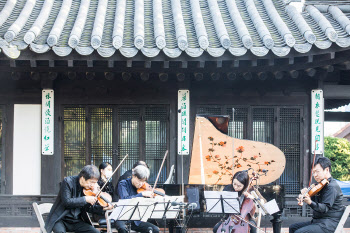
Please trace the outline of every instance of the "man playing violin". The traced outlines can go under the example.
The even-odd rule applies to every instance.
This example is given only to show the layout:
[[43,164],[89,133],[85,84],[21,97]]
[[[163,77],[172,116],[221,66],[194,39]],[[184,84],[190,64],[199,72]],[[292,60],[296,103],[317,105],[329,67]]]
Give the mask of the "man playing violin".
[[[150,176],[150,172],[147,167],[142,165],[137,165],[132,171],[132,177],[124,180],[120,181],[118,185],[118,192],[120,199],[129,199],[137,197],[153,197],[154,193],[151,191],[145,191],[138,193],[137,190],[143,186],[146,182]],[[140,232],[149,232],[149,228],[152,228],[152,233],[159,233],[159,228],[156,226],[148,222],[132,221],[131,224],[131,229]],[[127,233],[128,231],[126,227],[126,221],[116,221],[115,226],[119,233]]]
[[334,232],[340,220],[344,211],[344,207],[342,204],[343,195],[341,190],[339,186],[335,180],[331,177],[331,162],[328,158],[324,157],[320,157],[316,162],[312,172],[315,180],[319,183],[325,179],[330,183],[324,187],[315,195],[310,198],[310,192],[307,194],[308,189],[304,188],[299,196],[299,200],[302,201],[300,205],[304,202],[312,208],[313,212],[313,216],[312,220],[308,222],[296,223],[289,227],[289,233],[303,233],[322,232],[329,233]]
[[103,209],[100,207],[94,205],[97,200],[96,196],[83,196],[83,189],[93,189],[97,188],[97,182],[100,176],[98,169],[93,165],[86,165],[81,171],[78,176],[70,176],[65,178],[61,183],[61,187],[55,202],[53,205],[46,221],[45,227],[47,232],[64,233],[67,231],[72,232],[80,232],[95,233],[100,232],[92,226],[88,221],[87,217],[87,212],[91,212],[98,213],[108,209],[114,208],[110,205],[109,205]]

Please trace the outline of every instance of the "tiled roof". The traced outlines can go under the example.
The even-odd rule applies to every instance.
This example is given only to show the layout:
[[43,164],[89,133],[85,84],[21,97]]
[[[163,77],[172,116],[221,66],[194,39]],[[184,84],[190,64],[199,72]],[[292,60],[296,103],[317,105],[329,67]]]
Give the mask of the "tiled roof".
[[6,0],[0,0],[0,47],[2,52],[11,58],[19,57],[20,51],[29,48],[36,53],[44,53],[52,49],[58,56],[66,56],[74,50],[81,55],[88,55],[96,50],[103,57],[109,57],[118,51],[125,57],[133,57],[140,52],[149,57],[155,57],[161,52],[172,58],[180,56],[183,52],[193,57],[198,57],[207,52],[214,57],[219,57],[227,50],[234,56],[244,55],[249,49],[255,56],[264,56],[271,50],[276,56],[286,56],[293,49],[300,53],[307,53],[314,46],[320,49],[327,49],[334,43],[341,47],[350,47],[350,15],[335,5],[327,6],[325,12],[312,5],[306,6],[304,12],[300,13],[292,5],[287,5],[286,0]]

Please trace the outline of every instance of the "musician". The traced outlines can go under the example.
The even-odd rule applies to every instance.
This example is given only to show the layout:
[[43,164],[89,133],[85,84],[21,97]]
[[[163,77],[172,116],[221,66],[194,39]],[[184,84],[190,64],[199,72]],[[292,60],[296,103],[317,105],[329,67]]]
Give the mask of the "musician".
[[114,202],[118,199],[112,183],[110,179],[106,185],[105,184],[109,178],[113,175],[112,166],[109,162],[102,162],[99,166],[100,177],[98,181],[98,184],[101,189],[104,185],[106,186],[102,189],[102,192],[106,192],[107,193],[112,197],[112,201]]
[[[97,213],[103,211],[102,208],[94,208],[93,206],[98,198],[91,196],[84,196],[83,189],[92,189],[96,188],[98,180],[100,176],[99,172],[96,166],[92,165],[86,165],[81,171],[78,176],[71,176],[67,177],[61,182],[61,186],[55,202],[53,205],[46,221],[45,227],[47,232],[64,233],[67,231],[72,232],[82,232],[95,233],[100,232],[88,223],[87,212]],[[112,205],[104,209],[112,209]]]
[[[238,192],[238,196],[240,197],[240,203],[243,203],[244,198],[248,198],[248,193],[244,192],[247,188],[249,184],[249,176],[247,172],[245,171],[240,171],[235,173],[232,179],[232,184],[226,186],[223,190],[224,191]],[[216,233],[222,222],[220,221],[214,227],[212,232]],[[252,226],[250,226],[250,232],[252,233],[256,233],[256,228]],[[255,221],[252,218],[252,216],[249,216],[249,222],[250,222],[254,225],[256,225]],[[242,204],[241,209],[245,208]],[[226,219],[229,216],[225,216]]]
[[[331,173],[331,162],[328,158],[324,157],[320,157],[316,162],[312,172],[314,178],[318,183],[325,179],[329,180],[329,184],[324,187],[314,196],[310,198],[310,197],[307,193],[303,200],[303,201],[311,207],[313,211],[313,217],[311,221],[293,224],[289,228],[289,233],[305,233],[320,232],[329,233],[334,232],[340,220],[344,211],[344,207],[342,204],[343,195],[341,190],[339,186],[336,181],[332,178]],[[301,192],[302,194],[308,191],[305,187]],[[299,198],[302,198],[302,195],[299,195]]]
[[[152,191],[145,191],[138,193],[137,189],[141,188],[148,179],[150,174],[149,170],[146,166],[138,165],[132,171],[132,177],[121,181],[118,185],[118,192],[120,199],[129,199],[137,197],[153,197]],[[136,221],[131,221],[131,229],[140,232],[149,233],[149,227],[151,227],[153,233],[159,233],[159,228],[156,226],[148,222]],[[127,233],[128,231],[126,226],[125,221],[116,221],[115,226],[119,233]]]

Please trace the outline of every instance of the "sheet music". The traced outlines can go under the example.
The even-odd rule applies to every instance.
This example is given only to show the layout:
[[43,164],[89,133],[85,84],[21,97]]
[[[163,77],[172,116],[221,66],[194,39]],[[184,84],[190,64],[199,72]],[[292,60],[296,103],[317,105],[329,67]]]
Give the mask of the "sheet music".
[[157,196],[153,199],[155,200],[153,211],[149,212],[152,214],[149,218],[154,219],[162,219],[165,211],[166,211],[166,219],[176,219],[179,213],[179,207],[177,206],[172,206],[171,203],[174,202],[183,202],[184,200],[184,196]]
[[280,211],[280,210],[275,199],[272,200],[264,204],[263,205],[266,210],[268,213],[269,214],[271,215],[279,211]]
[[204,191],[204,196],[206,200],[207,211],[210,213],[222,213],[222,207],[220,198],[222,194],[222,196],[224,200],[223,202],[224,208],[224,212],[227,213],[239,213],[240,209],[239,201],[238,200],[238,193],[236,192],[222,191]]
[[[118,201],[117,206],[113,211],[109,217],[109,219],[119,220],[123,220],[125,221],[131,219],[129,220],[140,221],[147,221],[150,215],[151,211],[148,211],[154,203],[154,200],[150,198],[136,197],[138,198],[128,199],[122,199]],[[134,210],[137,204],[139,204],[138,205],[135,211]],[[135,213],[132,215],[133,211]]]

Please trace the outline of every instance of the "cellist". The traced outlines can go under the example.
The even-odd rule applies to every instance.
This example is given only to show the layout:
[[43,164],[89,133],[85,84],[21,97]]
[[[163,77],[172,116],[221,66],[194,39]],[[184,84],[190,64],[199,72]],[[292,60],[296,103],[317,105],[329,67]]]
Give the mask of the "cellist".
[[319,183],[325,179],[328,184],[320,190],[317,194],[310,198],[309,194],[304,194],[307,192],[307,188],[304,188],[299,196],[300,202],[301,200],[300,206],[304,202],[312,208],[313,212],[313,217],[311,221],[299,223],[292,224],[289,228],[289,233],[320,233],[318,232],[330,233],[334,232],[340,220],[344,211],[344,207],[342,204],[343,195],[341,190],[336,180],[332,178],[331,173],[331,162],[328,158],[324,157],[320,157],[316,162],[312,172],[315,181]]
[[[238,192],[238,194],[240,198],[242,204],[241,209],[245,208],[244,204],[245,204],[244,200],[245,198],[249,198],[249,194],[245,191],[247,188],[249,184],[250,179],[249,178],[248,172],[244,171],[240,171],[235,173],[232,179],[232,184],[227,185],[223,190],[224,191]],[[217,233],[218,228],[219,228],[222,223],[221,221],[215,225],[213,229],[213,233]],[[248,217],[249,221],[250,222],[254,225],[256,225],[255,221],[254,221],[250,215],[250,213]],[[256,228],[252,226],[250,226],[250,232],[252,233],[256,233]],[[248,212],[252,212],[249,209]],[[248,227],[248,231],[249,233],[249,229]],[[224,217],[227,218],[227,216]]]

